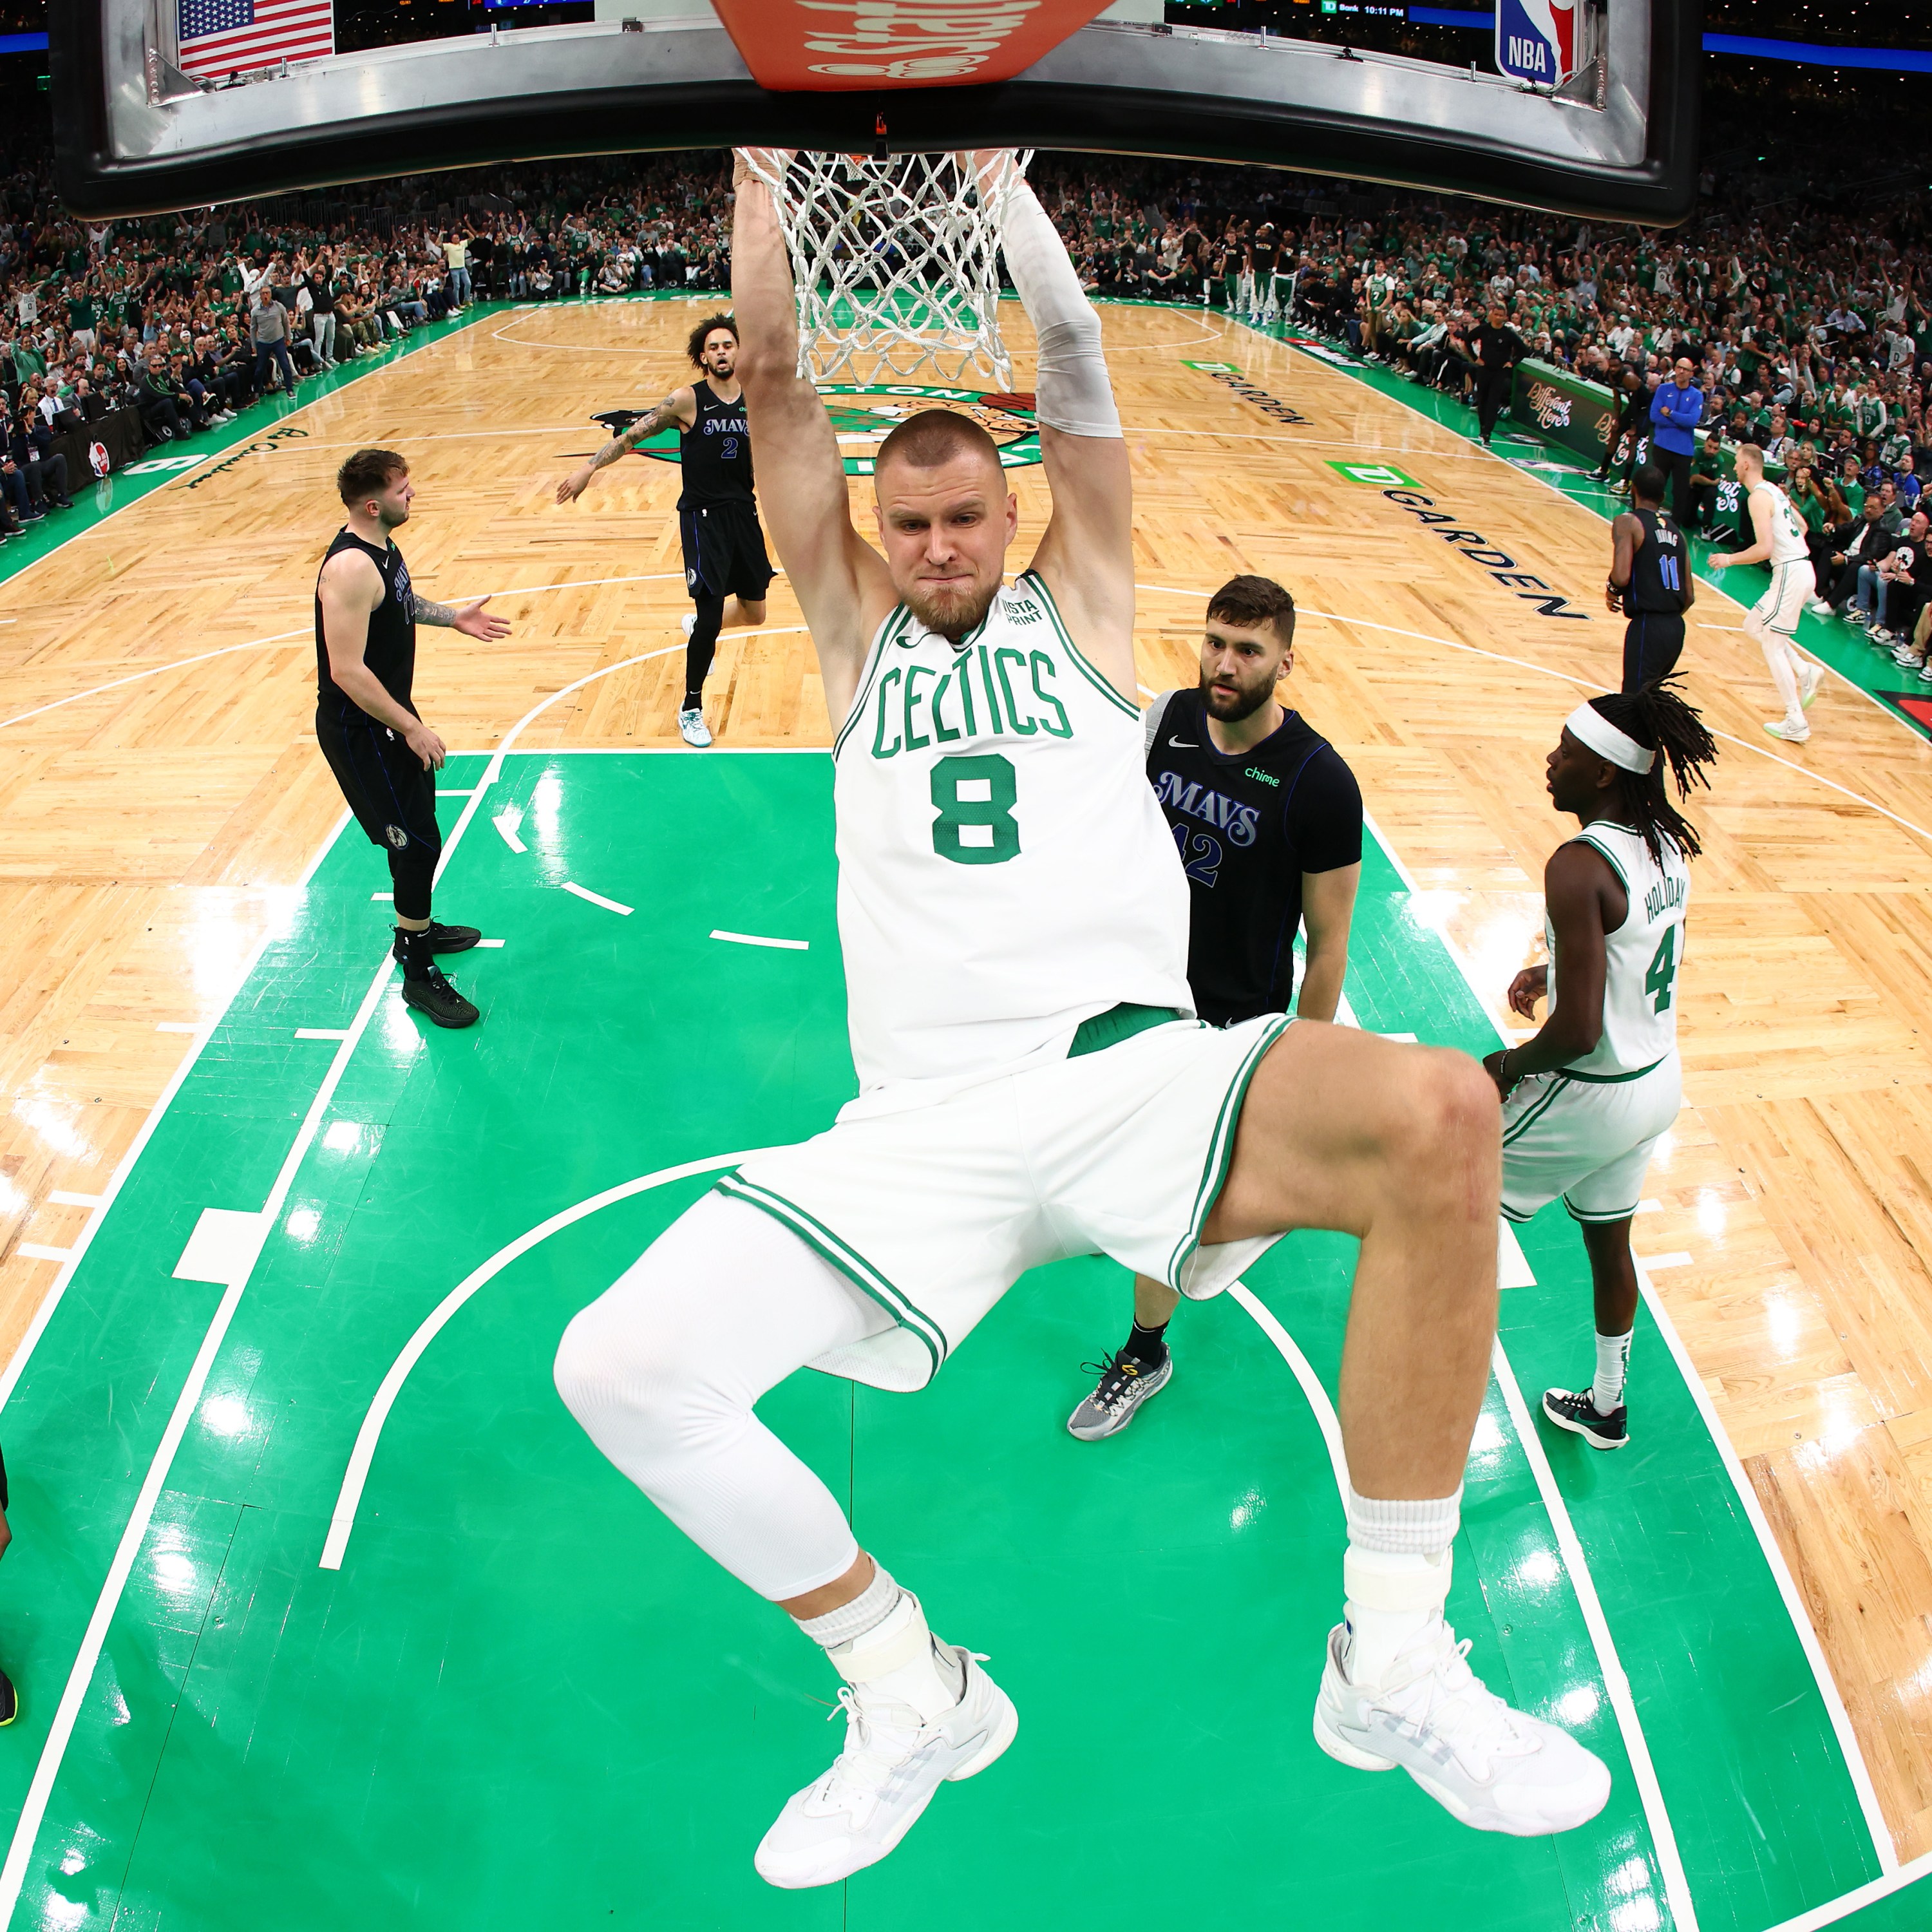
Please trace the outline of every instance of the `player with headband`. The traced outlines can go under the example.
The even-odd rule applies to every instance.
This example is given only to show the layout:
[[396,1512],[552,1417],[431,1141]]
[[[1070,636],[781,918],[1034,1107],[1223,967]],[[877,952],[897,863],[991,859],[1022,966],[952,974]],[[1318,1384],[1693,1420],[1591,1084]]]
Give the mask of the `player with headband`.
[[1578,818],[1582,829],[1552,854],[1545,869],[1546,963],[1520,972],[1508,989],[1510,1008],[1528,1019],[1542,998],[1550,1004],[1536,1036],[1485,1060],[1504,1101],[1502,1213],[1521,1223],[1558,1195],[1582,1231],[1594,1284],[1596,1371],[1588,1388],[1545,1392],[1544,1414],[1600,1450],[1620,1448],[1628,1439],[1625,1379],[1638,1289],[1628,1234],[1652,1152],[1682,1106],[1677,996],[1689,886],[1688,862],[1700,849],[1696,834],[1666,796],[1666,766],[1681,798],[1704,778],[1717,748],[1696,712],[1660,680],[1633,694],[1596,697],[1572,712],[1547,760],[1547,787],[1557,811]]

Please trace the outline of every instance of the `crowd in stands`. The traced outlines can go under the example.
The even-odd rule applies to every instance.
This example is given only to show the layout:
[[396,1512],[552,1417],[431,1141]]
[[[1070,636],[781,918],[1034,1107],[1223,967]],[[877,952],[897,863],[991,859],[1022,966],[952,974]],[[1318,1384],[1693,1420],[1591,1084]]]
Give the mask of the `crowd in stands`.
[[[1042,154],[1032,174],[1088,286],[1100,295],[1184,302],[1283,317],[1420,382],[1473,397],[1495,355],[1528,356],[1610,391],[1618,410],[1599,474],[1619,487],[1659,431],[1658,394],[1673,384],[1697,392],[1695,434],[1665,433],[1655,452],[1677,470],[1679,515],[1712,535],[1736,511],[1726,447],[1748,437],[1762,443],[1810,530],[1821,599],[1892,646],[1932,598],[1932,565],[1907,558],[1921,478],[1932,474],[1925,390],[1932,372],[1932,254],[1918,189],[1847,215],[1789,197],[1766,208],[1737,193],[1710,194],[1693,222],[1660,232],[1256,170]],[[64,506],[80,482],[52,445],[112,410],[134,410],[149,442],[184,437],[354,360],[378,354],[482,298],[544,301],[729,286],[728,158],[706,153],[472,170],[146,220],[88,224],[62,216],[44,158],[11,158],[0,200],[0,538]]]
[[257,400],[295,397],[303,382],[349,362],[386,352],[420,327],[450,318],[480,298],[539,302],[677,286],[711,291],[728,284],[727,172],[722,157],[688,155],[660,160],[496,170],[379,184],[380,199],[345,206],[322,196],[247,203],[139,220],[89,223],[63,217],[56,202],[44,157],[0,176],[0,542],[66,507],[82,481],[58,444],[115,410],[135,411],[146,442],[164,443],[227,422]]

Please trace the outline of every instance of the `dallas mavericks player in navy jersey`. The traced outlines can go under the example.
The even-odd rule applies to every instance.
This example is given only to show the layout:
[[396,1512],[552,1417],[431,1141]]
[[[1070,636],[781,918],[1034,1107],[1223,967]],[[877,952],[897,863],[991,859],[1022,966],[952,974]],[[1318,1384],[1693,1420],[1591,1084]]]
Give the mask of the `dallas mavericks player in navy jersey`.
[[750,445],[742,392],[735,374],[739,334],[732,317],[720,314],[700,322],[691,332],[687,352],[702,380],[674,392],[559,484],[556,500],[561,504],[580,496],[595,473],[674,424],[680,430],[682,484],[678,507],[686,582],[696,609],[682,621],[688,643],[686,688],[677,720],[681,736],[693,747],[708,747],[713,740],[702,714],[702,691],[722,628],[762,624],[772,570],[758,520]]
[[[1189,982],[1199,1017],[1220,1027],[1288,1010],[1298,930],[1306,928],[1306,964],[1295,1010],[1300,1018],[1333,1021],[1340,1002],[1362,848],[1363,805],[1357,782],[1340,754],[1298,715],[1279,702],[1278,682],[1292,671],[1294,604],[1288,590],[1268,578],[1242,575],[1226,584],[1209,603],[1197,688],[1164,693],[1144,713],[1148,775],[1166,818],[1190,884]],[[1132,1325],[1126,1345],[1099,1366],[1099,1384],[1069,1419],[1070,1433],[1093,1441],[1118,1432],[1172,1375],[1165,1330],[1180,1298],[1164,1282],[1136,1275]]]
[[1685,634],[1685,614],[1695,602],[1695,586],[1687,544],[1676,520],[1661,507],[1666,478],[1661,466],[1642,464],[1633,473],[1631,506],[1612,521],[1613,556],[1606,592],[1606,606],[1612,613],[1627,614],[1622,693],[1630,696],[1672,673],[1682,651]]
[[[1312,1726],[1323,1751],[1365,1772],[1400,1766],[1466,1825],[1525,1836],[1569,1829],[1602,1809],[1611,1774],[1566,1732],[1509,1708],[1476,1678],[1444,1617],[1467,1454],[1486,1384],[1496,1313],[1498,1102],[1480,1066],[1462,1056],[1273,1014],[1216,1028],[1196,1018],[1186,978],[1188,883],[1146,775],[1133,648],[1132,468],[1092,310],[1052,220],[1004,152],[968,156],[1038,344],[1035,394],[1052,514],[1027,568],[1006,581],[1020,510],[991,437],[972,419],[938,409],[912,415],[880,445],[872,480],[877,547],[860,536],[832,423],[800,364],[795,294],[766,172],[788,162],[738,157],[732,264],[747,394],[775,538],[809,627],[831,718],[840,940],[857,1095],[811,1140],[755,1152],[683,1214],[564,1333],[554,1365],[559,1392],[604,1454],[704,1551],[784,1613],[843,1679],[844,1748],[783,1807],[754,1856],[760,1875],[786,1888],[832,1884],[890,1854],[940,1789],[993,1766],[1017,1732],[1016,1707],[971,1649],[936,1637],[921,1600],[857,1542],[839,1500],[757,1412],[766,1391],[807,1366],[890,1389],[921,1388],[1028,1268],[1100,1252],[1197,1298],[1218,1294],[1289,1227],[1333,1228],[1360,1239],[1340,1382],[1349,1543],[1336,1552],[1346,1616],[1327,1634]],[[662,1600],[644,1612],[641,1666],[706,1640],[688,1605]],[[919,1547],[944,1548],[945,1484],[917,1498]],[[1032,1610],[1024,1569],[1007,1598],[1023,1628]],[[988,1856],[980,1846],[943,1882],[965,1886]],[[1182,1640],[1217,1642],[1211,1611]]]
[[436,816],[434,772],[445,764],[444,742],[418,716],[412,696],[417,623],[448,626],[484,641],[508,634],[508,622],[484,610],[486,597],[456,608],[433,603],[417,592],[391,532],[410,516],[413,491],[405,458],[386,449],[362,449],[342,464],[336,480],[348,518],[328,550],[318,577],[315,599],[319,743],[352,810],[370,841],[384,849],[392,874],[396,928],[394,955],[404,969],[403,998],[440,1027],[460,1028],[475,1023],[479,1010],[455,989],[434,962],[436,957],[473,947],[482,935],[476,928],[445,926],[431,919],[431,885],[442,846]]

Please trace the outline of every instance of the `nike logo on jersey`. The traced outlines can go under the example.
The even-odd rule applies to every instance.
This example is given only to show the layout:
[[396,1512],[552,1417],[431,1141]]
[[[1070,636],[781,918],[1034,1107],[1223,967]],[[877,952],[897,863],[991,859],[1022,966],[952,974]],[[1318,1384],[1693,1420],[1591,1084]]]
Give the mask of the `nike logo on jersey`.
[[1194,741],[1183,740],[1178,738],[1172,737],[1168,741],[1171,747],[1178,748],[1199,748],[1198,745]]

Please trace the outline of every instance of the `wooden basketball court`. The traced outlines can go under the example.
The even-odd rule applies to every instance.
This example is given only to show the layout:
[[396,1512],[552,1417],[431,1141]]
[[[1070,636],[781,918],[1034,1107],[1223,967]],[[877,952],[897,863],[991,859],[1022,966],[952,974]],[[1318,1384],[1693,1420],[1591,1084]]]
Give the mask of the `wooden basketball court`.
[[[57,1284],[93,1298],[85,1255],[122,1186],[154,1184],[154,1112],[236,1006],[275,997],[256,955],[314,979],[314,959],[274,949],[305,928],[304,880],[319,860],[346,910],[334,939],[344,1028],[386,938],[378,855],[332,837],[341,802],[314,744],[311,592],[316,564],[339,521],[332,472],[350,449],[375,442],[407,454],[418,492],[404,545],[424,594],[447,602],[490,592],[514,629],[500,645],[423,633],[418,701],[452,748],[532,755],[645,752],[716,763],[724,800],[776,796],[759,772],[809,765],[685,752],[674,728],[682,668],[675,467],[640,457],[560,509],[555,482],[602,436],[592,410],[647,404],[677,382],[694,304],[644,299],[489,309],[286,416],[275,437],[232,431],[199,463],[0,584],[0,964],[7,1113],[0,1120],[0,1345],[11,1394]],[[1828,678],[1802,749],[1764,736],[1776,702],[1736,603],[1706,584],[1692,616],[1687,682],[1723,746],[1712,794],[1689,808],[1705,837],[1681,987],[1687,1106],[1634,1228],[1637,1252],[1691,1370],[1683,1427],[1700,1398],[1744,1481],[1713,1505],[1748,1542],[1758,1528],[1776,1641],[1816,1646],[1820,1706],[1876,1844],[1826,1858],[1805,1910],[1932,1851],[1932,1209],[1928,1195],[1932,744],[1847,680]],[[1609,543],[1604,518],[1527,468],[1324,357],[1198,310],[1119,304],[1105,311],[1109,358],[1135,459],[1141,676],[1150,692],[1189,681],[1205,593],[1238,570],[1280,578],[1302,608],[1292,699],[1351,762],[1386,848],[1387,916],[1363,922],[1349,990],[1366,1024],[1402,1026],[1405,948],[1460,971],[1500,1027],[1503,988],[1540,940],[1540,867],[1562,830],[1543,791],[1543,759],[1580,693],[1616,688],[1622,626],[1601,602]],[[823,750],[832,731],[795,605],[779,580],[764,632],[724,635],[706,705],[721,752]],[[650,788],[596,806],[674,874],[759,869],[716,814]],[[1709,1880],[1684,1844],[1702,1923],[1762,1929],[1798,1918],[1790,1895]],[[15,1466],[17,1571],[32,1540],[58,1545],[61,1484],[35,1478],[0,1414]],[[1555,1480],[1608,1537],[1645,1498],[1571,1457]],[[39,1751],[76,1648],[23,1679],[22,1746]],[[1583,1372],[1588,1302],[1584,1289],[1546,1310],[1538,1345]],[[1678,1622],[1689,1666],[1754,1647],[1762,1628]],[[698,954],[633,970],[676,1006],[707,971]],[[1640,1330],[1631,1402],[1678,1376],[1662,1338]],[[1016,466],[1023,556],[1046,511],[1043,471]],[[1526,1245],[1546,1286],[1575,1235],[1560,1219]],[[448,814],[477,806],[483,757],[452,761]],[[884,391],[847,399],[848,452],[863,456],[866,415],[897,406]],[[694,1054],[734,1025],[729,1001],[695,1006]],[[1602,1921],[1624,1932],[1685,1917],[1671,1890],[1653,1918]],[[1006,322],[1025,384],[1031,339],[1016,308]],[[464,1256],[428,1285],[432,1302],[478,1258]],[[279,1100],[262,1114],[263,1138],[286,1143]],[[756,1141],[710,1138],[658,1165]],[[479,1029],[557,1026],[500,1012]],[[918,1406],[899,1406],[892,1428],[916,1436]]]

